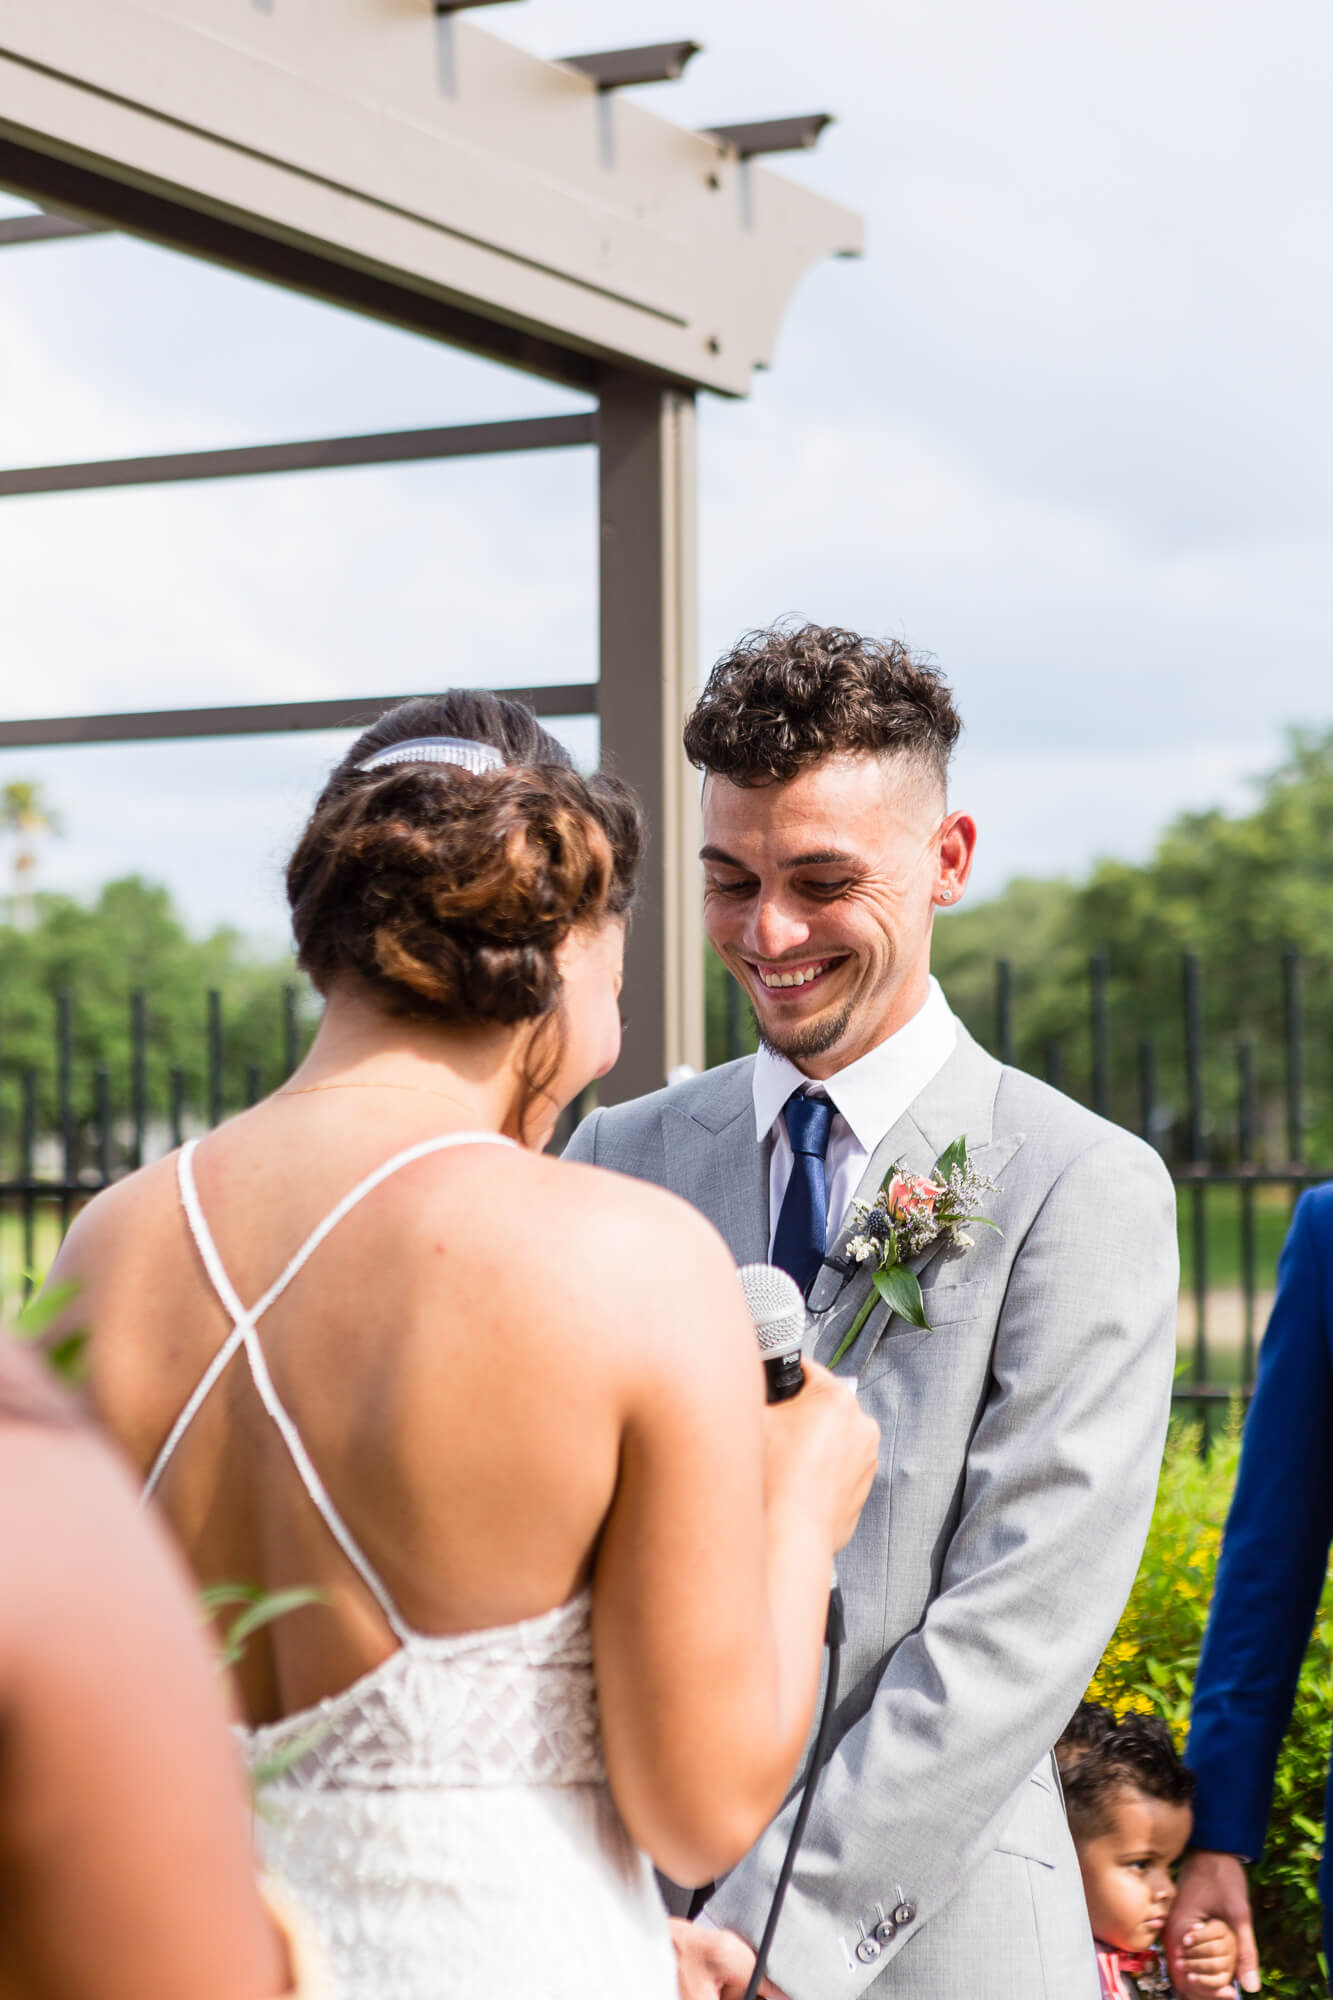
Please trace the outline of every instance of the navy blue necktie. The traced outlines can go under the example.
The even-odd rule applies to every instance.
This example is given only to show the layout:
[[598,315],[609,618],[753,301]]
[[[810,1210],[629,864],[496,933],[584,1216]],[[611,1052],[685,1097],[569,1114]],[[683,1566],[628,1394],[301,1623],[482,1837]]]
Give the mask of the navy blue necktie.
[[827,1202],[825,1158],[834,1107],[825,1097],[807,1096],[798,1091],[788,1099],[783,1113],[793,1154],[792,1170],[778,1218],[771,1261],[791,1275],[804,1294],[820,1268],[826,1246]]

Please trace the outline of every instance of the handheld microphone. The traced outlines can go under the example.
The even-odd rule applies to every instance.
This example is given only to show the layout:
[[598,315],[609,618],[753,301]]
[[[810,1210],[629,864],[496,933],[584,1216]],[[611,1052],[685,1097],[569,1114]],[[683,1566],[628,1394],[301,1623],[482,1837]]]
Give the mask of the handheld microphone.
[[766,1399],[770,1404],[790,1399],[800,1392],[804,1379],[800,1351],[808,1320],[804,1300],[795,1280],[784,1270],[768,1263],[752,1263],[739,1267],[738,1275],[755,1328],[766,1376]]

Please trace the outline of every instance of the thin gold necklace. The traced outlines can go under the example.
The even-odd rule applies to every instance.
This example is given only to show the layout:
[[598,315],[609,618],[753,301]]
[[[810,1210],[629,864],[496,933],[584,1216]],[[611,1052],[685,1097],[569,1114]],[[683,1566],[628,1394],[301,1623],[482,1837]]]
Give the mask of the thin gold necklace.
[[291,1088],[283,1086],[276,1094],[290,1096],[308,1094],[323,1094],[333,1091],[360,1090],[395,1090],[408,1093],[429,1095],[451,1103],[460,1108],[471,1110],[469,1105],[449,1094],[423,1086],[418,1086],[384,1081],[371,1083],[335,1083],[326,1085]]

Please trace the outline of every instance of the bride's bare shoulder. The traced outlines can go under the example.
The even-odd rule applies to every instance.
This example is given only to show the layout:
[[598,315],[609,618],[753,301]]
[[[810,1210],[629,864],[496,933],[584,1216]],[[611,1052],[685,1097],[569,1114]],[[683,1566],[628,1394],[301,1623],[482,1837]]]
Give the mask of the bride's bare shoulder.
[[714,1251],[729,1269],[733,1263],[716,1229],[692,1204],[655,1184],[598,1166],[546,1156],[532,1159],[534,1185],[573,1240],[593,1239],[604,1243],[607,1229],[618,1231],[626,1242],[651,1242],[659,1256],[669,1248],[702,1256]]
[[[552,1156],[497,1148],[467,1163],[466,1197],[471,1238],[484,1256],[500,1256],[508,1245],[521,1250],[525,1266],[558,1271],[566,1288],[579,1272],[596,1272],[604,1293],[616,1288],[615,1272],[632,1273],[641,1292],[645,1269],[695,1283],[715,1283],[734,1272],[734,1262],[720,1235],[698,1210],[674,1194],[629,1176]],[[451,1168],[441,1164],[441,1194]],[[458,1202],[458,1178],[452,1184],[452,1203]],[[429,1202],[418,1210],[424,1221],[431,1211]]]
[[99,1191],[78,1212],[65,1235],[56,1265],[66,1268],[87,1261],[101,1262],[113,1255],[154,1247],[157,1231],[172,1228],[179,1205],[174,1154],[143,1167]]

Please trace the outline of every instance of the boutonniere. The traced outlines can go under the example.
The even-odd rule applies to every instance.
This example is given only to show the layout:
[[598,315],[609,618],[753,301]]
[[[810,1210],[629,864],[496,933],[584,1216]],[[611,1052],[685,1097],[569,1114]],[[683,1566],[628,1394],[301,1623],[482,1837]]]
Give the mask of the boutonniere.
[[977,1223],[1001,1233],[995,1223],[977,1211],[977,1204],[998,1188],[993,1180],[977,1170],[967,1150],[965,1135],[959,1137],[943,1152],[929,1176],[908,1175],[901,1160],[892,1165],[873,1201],[853,1201],[859,1226],[846,1247],[851,1264],[875,1263],[869,1294],[832,1359],[833,1366],[850,1351],[876,1303],[883,1299],[893,1314],[929,1332],[919,1280],[906,1262],[946,1234],[960,1251],[974,1247],[968,1227]]

